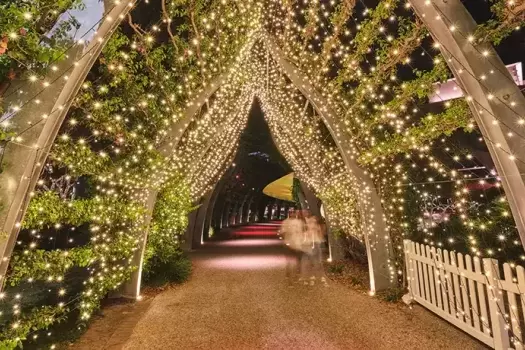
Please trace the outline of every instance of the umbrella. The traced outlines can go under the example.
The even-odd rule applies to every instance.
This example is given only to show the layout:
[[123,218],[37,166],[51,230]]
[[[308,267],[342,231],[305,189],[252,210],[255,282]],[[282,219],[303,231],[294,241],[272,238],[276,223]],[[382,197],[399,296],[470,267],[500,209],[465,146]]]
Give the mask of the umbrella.
[[292,192],[293,185],[294,173],[289,174],[276,180],[269,184],[263,189],[263,193],[268,196],[279,199],[294,202]]

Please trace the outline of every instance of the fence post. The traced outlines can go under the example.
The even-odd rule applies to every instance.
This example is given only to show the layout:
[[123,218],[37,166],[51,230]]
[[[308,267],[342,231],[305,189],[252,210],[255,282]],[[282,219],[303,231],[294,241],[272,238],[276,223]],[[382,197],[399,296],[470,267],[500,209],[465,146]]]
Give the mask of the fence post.
[[497,260],[487,258],[483,260],[483,266],[485,275],[488,283],[486,284],[492,331],[494,342],[494,348],[497,350],[506,350],[510,348],[510,339],[508,329],[508,325],[504,317],[505,311],[503,295],[498,283],[500,279],[499,265]]
[[413,274],[411,270],[413,268],[413,264],[410,263],[411,244],[410,240],[405,239],[403,242],[404,248],[405,263],[406,277],[408,293],[403,295],[402,299],[405,304],[410,305],[414,298],[413,295],[414,292],[413,289],[414,282],[412,278]]

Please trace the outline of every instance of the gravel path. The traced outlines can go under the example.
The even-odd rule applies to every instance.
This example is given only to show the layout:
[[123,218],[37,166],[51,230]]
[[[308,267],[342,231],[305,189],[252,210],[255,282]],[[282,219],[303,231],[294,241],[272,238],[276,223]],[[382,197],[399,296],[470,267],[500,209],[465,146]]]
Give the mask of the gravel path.
[[252,231],[250,239],[237,234],[238,239],[207,244],[193,255],[196,270],[188,283],[162,293],[155,298],[119,345],[113,340],[110,347],[94,346],[94,350],[103,348],[136,350],[151,349],[463,349],[484,349],[482,345],[444,321],[417,306],[411,309],[405,306],[386,303],[336,283],[331,283],[328,287],[296,285],[290,288],[285,279],[286,249],[278,239],[257,237]]

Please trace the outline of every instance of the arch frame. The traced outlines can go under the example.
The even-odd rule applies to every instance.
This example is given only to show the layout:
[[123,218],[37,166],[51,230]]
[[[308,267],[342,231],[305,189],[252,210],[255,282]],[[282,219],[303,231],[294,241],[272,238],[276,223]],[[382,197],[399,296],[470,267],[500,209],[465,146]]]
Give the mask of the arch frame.
[[[128,2],[120,2],[111,10],[111,14],[102,24],[98,32],[99,40],[93,40],[88,48],[92,45],[95,46],[95,53],[84,57],[74,69],[66,85],[60,92],[53,109],[59,111],[46,121],[33,153],[24,166],[24,172],[18,185],[15,197],[6,216],[3,227],[5,231],[10,233],[7,241],[3,241],[0,247],[2,262],[0,266],[0,277],[4,276],[20,227],[20,222],[29,203],[29,195],[34,189],[42,168],[60,127],[66,116],[72,101],[72,97],[77,93],[86,76],[113,32],[133,5],[134,1]],[[191,102],[185,112],[183,117],[171,130],[160,148],[161,154],[167,155],[177,145],[185,130],[193,120],[197,111],[227,79],[224,74],[216,78],[216,82],[211,84]],[[274,59],[299,89],[321,113],[332,135],[338,144],[344,159],[348,163],[344,150],[339,144],[331,112],[328,105],[323,103],[322,98],[314,93],[312,87],[305,87],[304,82],[299,82],[296,78],[296,72],[292,72],[289,63],[278,55],[276,57],[275,48],[271,51]],[[140,248],[137,252],[134,262],[139,265],[137,278],[133,278],[133,288],[124,287],[124,290],[130,290],[137,296],[140,289],[140,275],[148,231],[146,227],[140,241]],[[157,190],[147,190],[145,226],[149,226],[157,194]],[[371,288],[376,290],[376,282],[373,282]],[[267,39],[266,45],[270,44]],[[349,168],[355,165],[351,164]]]
[[[375,185],[366,171],[361,168],[350,154],[351,147],[348,135],[339,130],[343,130],[336,118],[337,114],[326,99],[310,84],[305,74],[287,60],[279,48],[274,44],[275,40],[267,34],[264,39],[270,54],[277,63],[280,69],[292,82],[297,89],[306,97],[317,112],[330,133],[336,145],[348,171],[360,182],[360,186],[363,190],[361,196],[357,196],[359,209],[364,228],[363,234],[367,253],[370,281],[370,289],[371,293],[392,287],[394,283],[393,268],[390,264],[392,253],[392,248],[385,216],[380,197],[376,190]],[[373,227],[369,226],[367,214],[368,212],[374,220]],[[370,240],[369,233],[374,232],[376,240],[373,244]]]
[[[464,92],[472,114],[480,130],[501,180],[507,198],[520,236],[522,246],[525,247],[525,180],[525,142],[518,137],[511,137],[508,133],[514,130],[509,126],[518,126],[518,119],[525,116],[525,98],[513,79],[499,56],[490,44],[482,44],[482,50],[488,54],[483,54],[467,36],[476,32],[477,24],[464,5],[458,0],[437,1],[433,0],[407,0],[412,8],[439,45],[440,50],[457,81]],[[489,78],[481,82],[479,78],[490,72]],[[453,24],[455,29],[451,30]],[[509,105],[513,102],[514,106]]]
[[[13,164],[0,174],[0,183],[5,184],[1,190],[2,201],[8,204],[5,209],[0,210],[0,230],[7,234],[0,237],[0,290],[4,288],[6,274],[10,260],[21,226],[21,222],[29,204],[31,194],[34,190],[51,148],[70,108],[88,73],[114,32],[134,5],[136,0],[116,1],[114,6],[105,17],[96,34],[85,49],[85,52],[78,61],[74,63],[74,67],[65,84],[59,89],[57,94],[49,96],[56,99],[44,124],[36,124],[31,133],[37,138],[35,144],[28,146],[18,146],[6,147],[4,156],[7,161],[16,160]],[[56,80],[45,90],[52,91],[54,87],[61,86],[60,80]],[[21,153],[27,153],[24,157],[20,157]],[[64,73],[68,71],[70,67],[66,67]],[[20,119],[16,114],[13,118]]]

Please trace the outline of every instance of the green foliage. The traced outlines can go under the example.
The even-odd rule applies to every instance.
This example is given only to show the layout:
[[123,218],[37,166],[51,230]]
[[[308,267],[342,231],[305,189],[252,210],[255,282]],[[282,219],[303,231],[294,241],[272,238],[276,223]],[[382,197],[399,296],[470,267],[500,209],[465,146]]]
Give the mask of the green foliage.
[[354,8],[356,4],[357,0],[345,0],[340,2],[337,6],[330,19],[332,25],[333,31],[329,37],[323,44],[323,49],[321,61],[322,62],[321,69],[327,64],[331,55],[331,51],[340,43],[339,35],[344,31],[346,23],[351,16]]
[[414,70],[416,78],[405,82],[395,87],[394,92],[394,98],[386,104],[382,105],[380,111],[376,113],[366,121],[366,127],[361,130],[359,134],[366,134],[362,130],[370,130],[375,126],[386,121],[386,113],[400,111],[410,103],[421,101],[425,101],[435,88],[434,83],[445,81],[449,78],[450,74],[444,59],[440,57],[435,59],[436,64],[434,65],[432,70],[428,71]]
[[0,4],[0,83],[9,80],[13,80],[16,76],[30,68],[32,72],[43,73],[51,63],[65,57],[63,53],[70,43],[67,36],[67,31],[78,26],[78,22],[73,18],[63,22],[53,31],[52,35],[44,36],[55,24],[60,15],[69,9],[80,7],[83,3],[79,0],[36,0],[32,1],[12,0]]
[[[378,40],[377,44],[379,47],[376,59],[379,62],[372,72],[364,76],[359,77],[359,84],[356,89],[351,91],[355,97],[348,112],[358,114],[359,108],[365,99],[369,98],[370,92],[382,86],[389,77],[395,76],[399,65],[406,62],[406,60],[413,52],[417,48],[421,46],[421,39],[427,34],[426,30],[420,21],[411,21],[401,17],[399,25],[398,35],[395,40],[390,41],[386,40]],[[396,54],[391,53],[395,50]]]
[[525,23],[525,2],[521,1],[514,2],[511,6],[511,2],[507,0],[489,0],[492,3],[491,10],[496,17],[478,26],[476,30],[475,37],[480,41],[489,41],[496,45],[500,44],[503,40],[515,31],[520,29]]
[[7,130],[2,126],[0,126],[0,142],[7,141],[11,139],[12,137],[16,135],[14,132],[10,132]]
[[[168,1],[168,11],[173,21],[171,43],[146,40],[140,28],[134,36],[117,31],[105,46],[100,58],[89,74],[68,115],[46,165],[73,177],[83,176],[95,185],[88,198],[66,199],[42,185],[31,200],[22,224],[24,232],[59,229],[63,225],[88,227],[90,231],[79,233],[89,236],[89,243],[76,248],[49,250],[35,248],[39,243],[38,233],[28,249],[18,249],[12,258],[7,283],[18,286],[22,281],[51,279],[62,282],[72,267],[83,267],[89,275],[80,294],[76,296],[69,317],[80,315],[80,322],[85,322],[100,305],[101,300],[127,280],[136,268],[131,262],[145,229],[143,195],[149,190],[160,190],[149,233],[144,270],[146,279],[153,281],[181,281],[186,279],[191,271],[191,263],[182,255],[179,238],[187,225],[187,214],[193,209],[189,189],[182,177],[163,173],[173,159],[158,152],[169,127],[181,114],[198,89],[212,77],[224,71],[236,57],[253,23],[242,16],[234,16],[223,22],[220,13],[239,13],[238,4],[206,1]],[[73,20],[64,23],[47,39],[41,35],[49,30],[64,11],[80,4],[81,0],[8,0],[8,4],[0,3],[0,39],[3,43],[0,58],[0,95],[5,82],[19,77],[29,66],[36,75],[44,75],[51,61],[58,60],[63,49],[69,44],[65,32],[78,24]],[[24,310],[13,318],[21,323],[15,332],[7,328],[0,336],[5,348],[20,345],[28,333],[47,328],[59,319],[36,309],[30,311]],[[5,36],[24,27],[16,41]],[[14,135],[1,131],[0,142]],[[42,182],[48,184],[45,174]]]
[[344,67],[341,71],[336,79],[338,85],[341,85],[345,82],[355,78],[355,62],[361,62],[364,56],[366,55],[374,41],[378,39],[377,33],[377,29],[385,19],[391,16],[396,7],[399,0],[388,0],[386,1],[382,1],[373,9],[370,12],[367,19],[360,24],[361,28],[354,37],[351,53],[344,61]]
[[25,340],[31,332],[38,330],[46,329],[54,323],[63,321],[68,308],[57,306],[58,307],[44,306],[43,307],[35,308],[32,311],[11,324],[6,324],[2,325],[2,330],[0,334],[0,348],[7,350],[21,348],[23,340]]
[[38,192],[32,199],[29,206],[23,221],[22,227],[27,228],[38,228],[49,227],[56,224],[78,226],[88,222],[103,223],[117,223],[127,221],[137,221],[144,212],[144,208],[138,204],[114,197],[105,196],[101,197],[97,196],[89,199],[67,200],[61,199],[58,194],[52,191]]
[[311,39],[315,36],[316,32],[315,32],[317,25],[318,18],[319,4],[317,1],[312,1],[309,5],[306,16],[306,23],[304,29],[302,30],[302,34],[305,48]]
[[325,207],[325,211],[329,217],[331,227],[335,228],[334,234],[340,236],[344,241],[348,236],[361,237],[361,222],[357,208],[356,196],[352,188],[351,178],[339,178],[339,176],[335,176],[327,179],[327,183],[318,195]]
[[[27,280],[62,279],[71,267],[84,267],[90,275],[74,307],[79,310],[81,322],[88,320],[103,298],[129,278],[137,267],[130,264],[145,227],[142,194],[152,189],[160,190],[150,226],[143,268],[144,280],[153,284],[185,281],[191,272],[191,264],[180,248],[181,237],[187,224],[187,214],[193,210],[189,187],[183,177],[154,171],[167,168],[172,159],[166,159],[157,151],[165,138],[169,126],[178,119],[199,88],[226,69],[248,37],[247,33],[257,25],[240,14],[241,4],[234,2],[176,0],[167,2],[170,19],[169,32],[149,42],[140,28],[133,37],[117,31],[107,44],[69,112],[69,122],[63,126],[64,135],[55,143],[49,162],[73,176],[85,175],[96,183],[96,196],[67,201],[52,191],[39,191],[31,201],[22,225],[24,229],[51,229],[54,225],[89,226],[90,242],[83,246],[66,250],[29,249],[17,251],[12,257],[7,284],[16,285]],[[412,152],[414,148],[429,144],[438,137],[449,136],[459,128],[466,128],[470,122],[469,108],[464,101],[456,101],[440,115],[427,117],[404,133],[391,135],[378,144],[370,138],[372,128],[388,120],[387,113],[397,113],[408,105],[426,100],[435,83],[450,76],[445,62],[438,57],[432,71],[414,71],[416,78],[392,88],[393,98],[374,107],[369,95],[376,93],[386,80],[396,76],[398,65],[414,51],[426,31],[418,24],[398,16],[397,36],[390,40],[376,31],[397,11],[399,0],[384,0],[368,12],[353,40],[339,46],[344,27],[352,16],[355,1],[347,0],[340,4],[331,19],[333,34],[329,41],[318,31],[321,3],[311,2],[304,18],[305,25],[300,31],[302,45],[292,46],[290,60],[302,61],[296,57],[319,58],[315,50],[304,50],[313,43],[327,55],[316,62],[302,63],[309,73],[322,75],[331,69],[311,69],[315,67],[328,68],[334,56],[341,57],[333,82],[345,103],[334,97],[336,93],[323,91],[324,95],[345,106],[355,118],[366,118],[360,125],[359,145],[376,143],[358,159],[362,164],[376,166],[374,161]],[[60,59],[62,50],[69,44],[66,32],[78,25],[75,19],[62,23],[51,38],[41,36],[52,27],[61,13],[80,4],[80,0],[10,0],[0,5],[0,85],[18,77],[29,69],[43,75],[51,62]],[[66,308],[45,306],[20,315],[15,324],[5,325],[0,337],[0,348],[16,348],[32,332],[46,328],[65,317]],[[329,183],[321,194],[328,212],[341,219],[330,220],[334,226],[347,228],[342,236],[357,235],[360,224],[352,184],[342,183],[347,191],[336,188]],[[477,35],[497,43],[523,19],[521,7],[509,14],[502,0],[494,0],[493,10],[498,20],[483,25]],[[491,230],[500,231],[509,227],[507,219],[491,213],[471,219],[470,224],[477,227],[488,222]],[[470,230],[455,217],[447,228],[467,235]],[[418,210],[416,202],[405,221],[416,231]],[[371,53],[377,56],[375,69],[362,73],[361,65],[372,57]],[[395,289],[385,293],[386,300],[397,300],[403,291]],[[300,183],[294,178],[293,197],[299,207]],[[333,264],[329,268],[331,273],[344,274],[344,265]],[[392,189],[381,183],[382,195],[387,203]],[[7,141],[14,135],[3,129],[0,133],[0,141]],[[364,285],[360,279],[350,276],[351,283]],[[399,51],[399,56],[391,55],[393,47]],[[357,87],[346,95],[349,85]],[[158,177],[171,178],[163,184]],[[331,158],[333,154],[325,153],[321,158]],[[320,87],[328,80],[318,79]],[[450,233],[444,229],[443,237]]]
[[293,179],[292,190],[292,196],[294,201],[297,208],[301,208],[301,203],[299,195],[300,192],[302,191],[301,188],[300,180],[294,177]]
[[128,266],[125,267],[116,271],[114,269],[112,272],[107,278],[99,278],[97,276],[89,278],[86,282],[86,286],[78,303],[80,307],[79,308],[81,313],[79,322],[87,322],[95,310],[99,309],[102,299],[106,297],[109,292],[117,290],[124,282],[130,279],[131,275],[137,268],[136,266]]
[[60,140],[54,144],[51,156],[53,159],[67,166],[71,175],[77,176],[82,175],[91,175],[98,174],[107,169],[112,164],[111,159],[107,156],[102,156],[94,152],[86,144],[74,143],[70,140]]
[[330,273],[337,274],[342,274],[344,270],[344,264],[341,262],[335,262],[328,265],[328,270]]
[[192,269],[192,263],[188,258],[182,255],[178,256],[174,254],[168,261],[162,261],[153,257],[150,264],[150,269],[144,277],[145,284],[155,287],[163,286],[169,283],[181,283],[185,281],[190,277]]
[[403,134],[396,134],[392,135],[376,146],[370,149],[358,159],[363,164],[368,164],[384,157],[391,157],[400,154],[410,153],[412,150],[421,148],[425,144],[431,142],[442,135],[449,136],[455,131],[460,128],[464,129],[468,132],[473,129],[469,126],[472,124],[470,110],[466,101],[462,100],[456,100],[442,113],[435,115],[430,114],[425,117],[420,124],[411,128],[406,130]]
[[187,225],[187,215],[194,209],[189,193],[189,189],[181,176],[174,176],[158,196],[154,211],[147,244],[143,267],[143,274],[145,281],[156,281],[154,283],[162,283],[170,281],[174,281],[179,282],[182,277],[186,276],[191,266],[187,270],[187,260],[183,255],[180,245],[180,237],[183,233]]
[[93,261],[94,255],[93,250],[89,247],[83,247],[70,249],[66,251],[62,250],[55,250],[49,251],[38,249],[27,250],[23,252],[14,254],[12,259],[8,282],[11,286],[15,286],[25,280],[47,280],[48,278],[57,279],[62,279],[66,272],[73,266],[86,267]]

